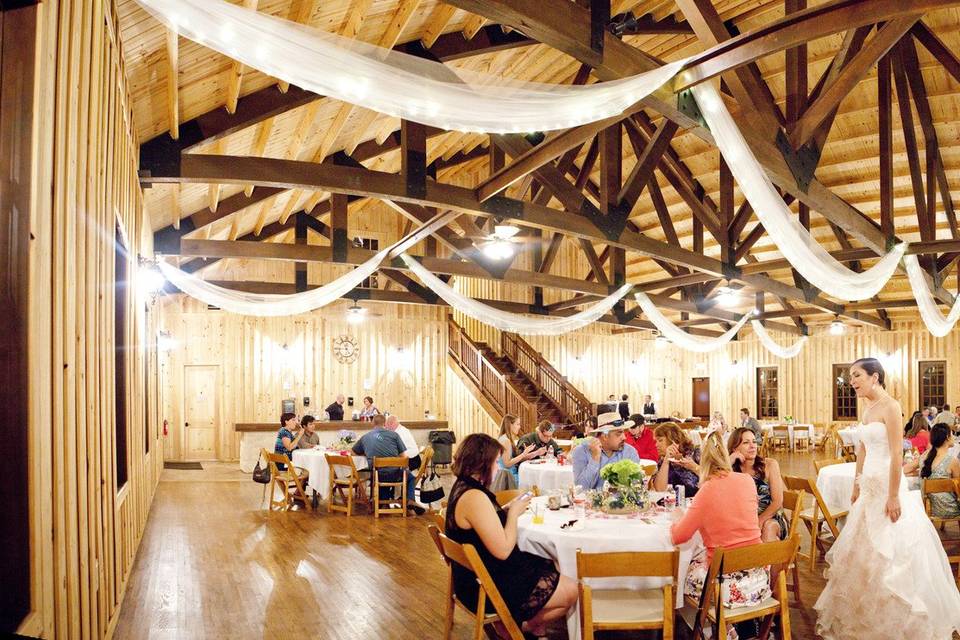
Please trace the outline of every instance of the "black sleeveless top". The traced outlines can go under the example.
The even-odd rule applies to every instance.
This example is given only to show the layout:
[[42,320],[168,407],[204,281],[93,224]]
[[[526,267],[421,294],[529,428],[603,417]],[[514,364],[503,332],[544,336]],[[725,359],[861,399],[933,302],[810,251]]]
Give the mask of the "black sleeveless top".
[[[479,482],[472,478],[458,478],[452,489],[446,513],[445,532],[450,539],[461,544],[470,544],[474,546],[518,624],[531,618],[545,605],[556,589],[559,579],[559,574],[552,561],[520,550],[516,545],[506,560],[499,560],[489,552],[475,530],[461,528],[456,525],[455,514],[459,499],[467,490],[476,489],[484,493],[494,506],[502,524],[506,523],[506,512],[498,505],[495,495]],[[460,601],[475,611],[479,591],[477,580],[471,572],[453,562],[453,577],[455,594]],[[494,612],[487,599],[487,612]]]

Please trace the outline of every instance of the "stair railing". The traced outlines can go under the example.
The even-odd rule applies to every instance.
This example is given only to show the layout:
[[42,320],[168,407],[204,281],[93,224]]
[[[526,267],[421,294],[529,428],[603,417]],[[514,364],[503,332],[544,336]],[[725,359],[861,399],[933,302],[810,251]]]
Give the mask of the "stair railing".
[[487,359],[479,347],[452,318],[448,318],[448,352],[499,414],[498,420],[508,413],[518,416],[524,429],[529,430],[536,426],[537,416],[536,404],[531,402],[511,384],[507,376],[499,372],[492,362]]
[[501,351],[523,373],[533,382],[538,391],[554,403],[560,410],[566,420],[571,424],[579,424],[593,415],[593,405],[584,395],[539,354],[535,348],[516,334],[501,331]]

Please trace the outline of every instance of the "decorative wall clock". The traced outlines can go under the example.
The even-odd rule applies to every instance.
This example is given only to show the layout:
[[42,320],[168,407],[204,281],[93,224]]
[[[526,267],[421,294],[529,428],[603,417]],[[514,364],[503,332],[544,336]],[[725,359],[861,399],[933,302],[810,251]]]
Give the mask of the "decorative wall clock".
[[333,339],[333,349],[335,357],[340,363],[347,364],[351,364],[357,360],[359,353],[359,346],[356,339],[348,335],[341,335]]

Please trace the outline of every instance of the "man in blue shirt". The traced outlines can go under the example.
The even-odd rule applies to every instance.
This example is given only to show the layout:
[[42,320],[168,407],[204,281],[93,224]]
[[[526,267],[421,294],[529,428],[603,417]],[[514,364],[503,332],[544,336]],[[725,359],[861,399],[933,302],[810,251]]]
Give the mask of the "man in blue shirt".
[[[362,436],[353,447],[353,452],[358,455],[366,456],[371,470],[373,469],[372,458],[383,457],[406,457],[406,446],[396,432],[385,428],[385,416],[376,414],[373,418],[373,430]],[[416,503],[415,494],[414,477],[407,469],[405,464],[402,472],[407,474],[407,500],[408,508],[421,515],[425,512],[424,508]],[[401,469],[380,469],[380,476],[383,481],[390,482],[399,482]]]
[[599,415],[597,419],[598,427],[589,433],[593,437],[576,448],[572,453],[574,482],[586,489],[602,489],[603,481],[600,476],[600,470],[605,466],[626,459],[633,460],[639,464],[639,457],[634,446],[624,446],[625,439],[624,430],[634,425],[632,420],[623,420],[616,411]]

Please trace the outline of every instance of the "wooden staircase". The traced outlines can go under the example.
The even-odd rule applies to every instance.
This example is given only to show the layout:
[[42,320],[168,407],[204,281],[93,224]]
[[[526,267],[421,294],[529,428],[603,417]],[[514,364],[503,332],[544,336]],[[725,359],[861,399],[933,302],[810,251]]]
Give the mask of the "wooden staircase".
[[524,430],[530,430],[541,420],[545,419],[559,425],[579,424],[593,414],[594,408],[584,396],[539,355],[533,347],[514,334],[501,333],[501,353],[497,353],[487,344],[474,342],[452,318],[448,318],[448,360],[490,416],[498,423],[506,413],[520,416]]

